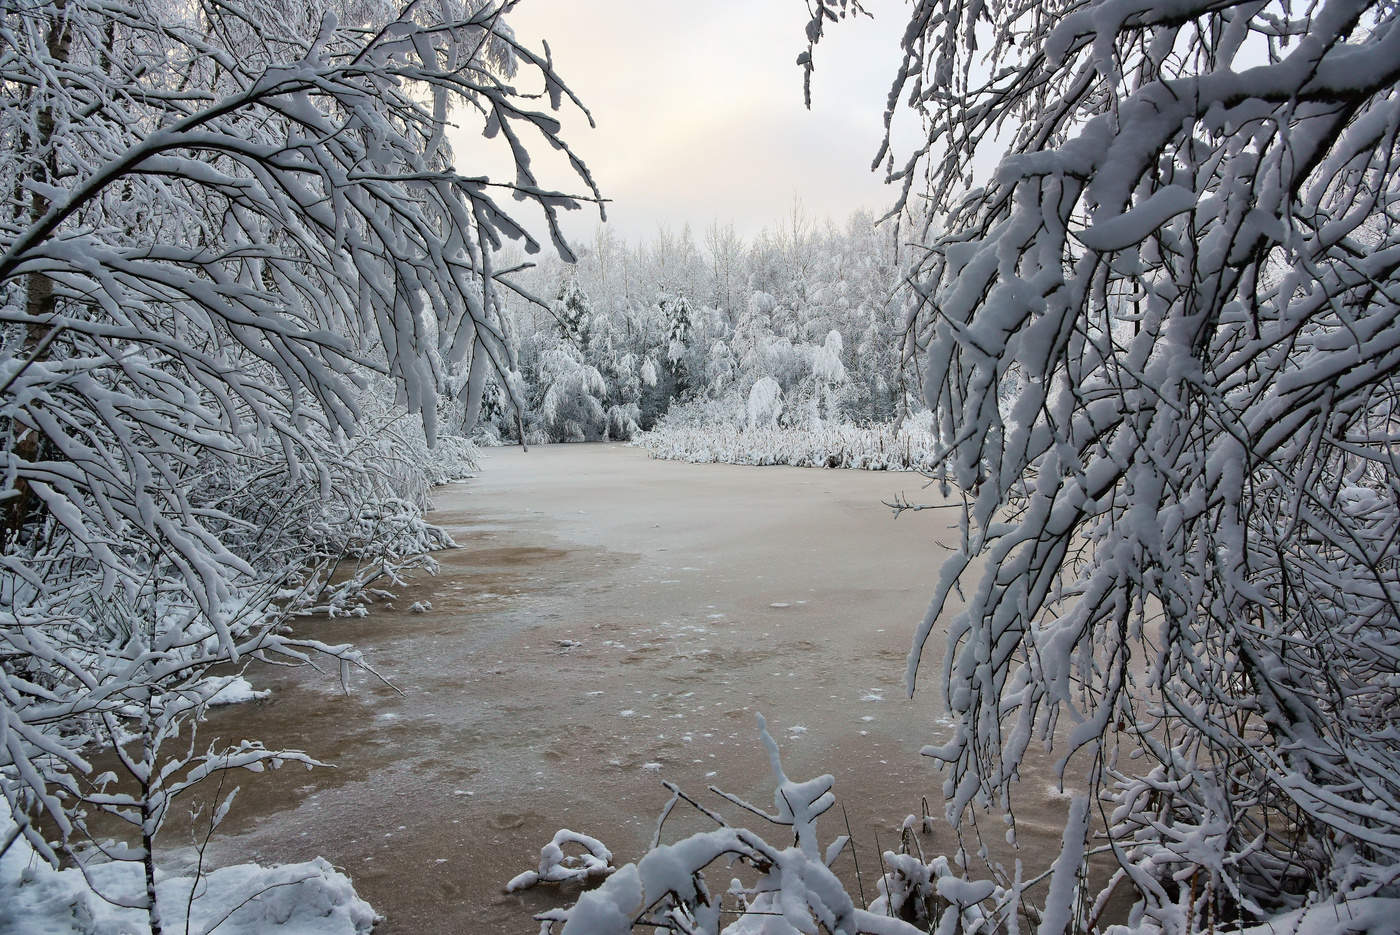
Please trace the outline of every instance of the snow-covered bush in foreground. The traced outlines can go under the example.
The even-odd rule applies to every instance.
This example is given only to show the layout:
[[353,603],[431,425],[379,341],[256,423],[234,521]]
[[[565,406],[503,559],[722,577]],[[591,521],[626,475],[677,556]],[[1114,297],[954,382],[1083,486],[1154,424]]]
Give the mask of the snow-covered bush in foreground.
[[[155,882],[161,904],[188,908],[188,933],[198,935],[217,931],[221,935],[367,935],[377,919],[373,909],[356,895],[348,879],[321,858],[307,862],[266,868],[250,865],[229,866],[197,877],[162,876]],[[80,869],[52,869],[20,839],[0,853],[0,932],[4,935],[144,935],[151,931],[144,909],[125,908],[140,905],[146,890],[140,867],[126,862],[97,863],[87,868],[88,880]],[[0,842],[14,841],[17,828],[0,805]]]
[[[819,845],[816,822],[835,802],[832,776],[824,775],[801,783],[788,778],[782,768],[778,747],[759,715],[759,734],[768,754],[775,781],[773,814],[728,795],[726,799],[790,831],[794,843],[776,847],[750,829],[729,825],[717,813],[702,809],[718,826],[715,830],[697,833],[672,844],[659,843],[665,820],[684,794],[668,784],[674,794],[663,811],[651,849],[641,859],[617,869],[598,888],[583,894],[572,907],[540,913],[542,935],[557,931],[565,935],[629,935],[635,926],[651,926],[697,935],[793,935],[822,931],[837,935],[919,935],[925,931],[898,918],[857,906],[830,867],[849,843],[845,836],[837,837],[823,850]],[[747,884],[735,878],[723,889],[712,888],[705,875],[715,863],[725,875],[740,866],[755,879]],[[725,916],[738,917],[725,926]]]
[[732,422],[691,417],[691,407],[679,407],[634,442],[656,458],[694,462],[908,471],[931,471],[939,446],[926,417],[907,420],[903,425],[881,424],[862,426],[826,422],[816,426],[739,425]]
[[[1400,7],[1349,0],[1285,3],[916,0],[891,103],[911,99],[923,112],[928,139],[893,176],[906,187],[924,179],[935,210],[911,284],[910,340],[925,353],[923,388],[948,455],[946,478],[966,493],[962,544],[943,567],[908,663],[911,691],[927,639],[947,632],[943,687],[955,727],[925,754],[946,765],[946,808],[953,819],[1009,804],[1028,749],[1054,743],[1064,775],[1101,807],[1117,865],[1109,884],[1133,896],[1132,924],[1181,934],[1290,912],[1309,904],[1400,896],[1400,465],[1395,452],[1400,366]],[[1072,926],[1089,925],[1097,897],[1076,886],[1063,907]],[[969,173],[997,146],[1008,147],[997,169],[969,190]],[[849,3],[818,2],[812,38]]]
[[[734,826],[669,782],[662,783],[673,793],[661,813],[651,845],[641,859],[613,870],[610,851],[594,838],[563,829],[542,850],[539,870],[521,873],[506,885],[509,892],[545,882],[603,883],[568,907],[539,913],[541,935],[623,935],[652,927],[692,935],[910,935],[934,932],[944,935],[999,935],[1033,930],[1044,935],[1097,930],[1109,935],[1157,935],[1162,928],[1149,918],[1116,925],[1103,919],[1104,904],[1095,905],[1095,921],[1087,926],[1074,915],[1090,838],[1091,801],[1084,795],[1070,801],[1061,854],[1046,871],[1025,877],[1020,860],[1012,877],[1003,881],[975,879],[941,855],[926,857],[915,836],[903,835],[900,851],[884,851],[874,872],[877,897],[863,909],[830,868],[853,845],[844,834],[820,848],[816,821],[836,804],[831,775],[802,782],[790,780],[782,767],[779,748],[759,715],[759,737],[766,750],[775,783],[772,814],[712,786],[709,791],[779,827],[793,843],[778,847],[750,828]],[[1330,901],[1278,916],[1268,925],[1238,927],[1221,924],[1212,929],[1222,935],[1384,935],[1395,931],[1400,900],[1374,896]],[[669,844],[661,843],[665,822],[682,799],[718,826]],[[579,858],[565,858],[562,845],[580,845],[586,852]],[[723,890],[710,882],[717,876],[731,878]]]

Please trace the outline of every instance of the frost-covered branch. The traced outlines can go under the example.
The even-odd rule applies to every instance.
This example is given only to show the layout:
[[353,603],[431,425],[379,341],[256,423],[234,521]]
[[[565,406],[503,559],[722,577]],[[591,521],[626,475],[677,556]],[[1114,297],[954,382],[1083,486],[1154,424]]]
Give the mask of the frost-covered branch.
[[923,0],[914,4],[889,107],[907,102],[923,115],[928,137],[891,175],[906,197],[923,184],[934,206],[910,289],[910,333],[923,351],[923,389],[949,457],[942,478],[964,493],[967,515],[962,546],[944,565],[908,662],[911,691],[928,638],[947,633],[943,686],[956,727],[926,753],[946,765],[950,816],[1008,802],[1032,743],[1049,740],[1084,776],[1068,780],[1112,795],[1102,816],[1144,920],[1177,932],[1216,924],[1226,913],[1260,917],[1314,900],[1393,894],[1400,843],[1400,746],[1397,741],[1400,473],[1393,442],[1400,363],[1400,228],[1395,211],[1400,192],[1400,21],[1390,5],[1343,0],[1290,4],[1087,0],[976,3]]
[[[514,4],[469,0],[399,6],[375,2],[128,4],[89,0],[0,4],[0,452],[0,785],[26,839],[46,858],[56,854],[27,816],[43,811],[70,852],[82,802],[122,813],[140,830],[145,864],[169,800],[216,761],[245,769],[304,756],[253,749],[180,755],[161,751],[204,710],[203,679],[210,666],[253,658],[298,665],[325,659],[342,673],[363,662],[350,648],[295,639],[281,629],[289,614],[348,612],[450,539],[423,521],[428,486],[461,475],[472,448],[437,431],[475,419],[488,373],[513,388],[514,349],[504,332],[494,252],[510,239],[539,250],[504,195],[541,215],[561,253],[558,212],[601,201],[587,169],[522,82],[541,81],[551,110],[577,103],[548,60],[522,45],[503,18]],[[509,149],[515,177],[499,180],[456,169],[444,135],[449,120],[468,121]],[[116,750],[135,792],[93,792],[83,743],[96,739]],[[531,148],[563,151],[583,196],[553,191],[530,168]]]

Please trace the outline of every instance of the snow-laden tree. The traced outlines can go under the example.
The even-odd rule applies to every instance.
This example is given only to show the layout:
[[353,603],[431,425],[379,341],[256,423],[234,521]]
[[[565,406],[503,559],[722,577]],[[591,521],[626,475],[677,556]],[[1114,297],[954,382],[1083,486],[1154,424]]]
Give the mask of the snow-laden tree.
[[[896,302],[898,227],[890,223],[878,228],[868,214],[855,214],[842,227],[812,225],[798,212],[777,229],[746,246],[726,228],[714,226],[700,249],[662,228],[651,242],[633,245],[601,233],[580,249],[577,264],[546,260],[518,278],[519,289],[505,297],[510,330],[535,351],[559,343],[574,344],[607,384],[606,410],[637,405],[636,426],[647,430],[678,405],[682,422],[736,427],[744,424],[746,389],[761,377],[772,374],[792,401],[788,422],[810,423],[813,404],[823,422],[890,422],[909,411],[901,367],[902,309]],[[832,330],[841,338],[840,362],[848,377],[835,386],[818,386],[813,368]],[[631,391],[624,359],[651,360],[657,380]],[[516,437],[515,412],[498,407],[483,434]],[[539,399],[537,356],[520,366],[528,398]],[[531,294],[561,297],[552,304],[534,302]],[[536,419],[530,429],[548,438],[549,428]],[[611,349],[594,346],[608,334]],[[585,334],[577,334],[585,317],[591,322]],[[613,438],[625,421],[607,428]]]
[[[291,640],[274,627],[282,612],[326,605],[330,567],[343,552],[372,551],[388,562],[433,543],[417,518],[424,471],[405,487],[399,461],[381,459],[376,432],[394,432],[393,451],[433,444],[441,390],[457,390],[466,422],[474,420],[489,373],[511,388],[512,350],[501,328],[495,252],[508,237],[538,247],[506,207],[512,197],[540,208],[558,249],[566,254],[556,215],[578,201],[542,186],[529,167],[531,147],[562,149],[589,190],[592,180],[523,84],[534,76],[554,109],[571,97],[547,59],[520,44],[502,18],[513,4],[466,0],[404,6],[347,0],[203,4],[38,0],[0,3],[0,476],[0,785],[27,839],[47,858],[56,854],[25,814],[44,811],[65,849],[82,837],[81,802],[113,808],[139,828],[142,847],[124,853],[151,862],[150,844],[175,788],[223,765],[259,766],[272,754],[209,750],[178,777],[160,766],[156,748],[202,708],[200,677],[213,664],[279,654],[295,662],[314,650],[356,662],[350,650]],[[454,170],[443,136],[449,120],[475,122],[514,156],[515,178],[499,181]],[[118,748],[135,797],[119,799],[90,784],[81,742],[96,733]],[[398,396],[387,413],[371,392]]]
[[537,374],[539,398],[531,408],[531,420],[538,423],[536,441],[545,442],[550,440],[575,441],[597,440],[607,431],[608,421],[606,401],[608,388],[599,370],[584,359],[576,347],[568,344],[546,346],[540,354]]
[[829,419],[837,415],[836,388],[847,381],[847,372],[841,360],[843,344],[839,331],[833,329],[828,332],[823,343],[812,350],[812,376],[815,384],[814,388],[813,399],[820,402],[821,408]]
[[640,380],[643,386],[650,387],[654,387],[657,383],[657,369],[651,357],[646,357],[642,363],[639,372]]
[[683,393],[689,388],[691,374],[687,359],[691,356],[695,335],[694,313],[687,295],[664,296],[658,304],[665,319],[667,330],[667,343],[665,359],[678,387],[678,393]]
[[746,410],[749,427],[774,427],[783,409],[781,386],[772,377],[763,376],[752,385],[748,397]]
[[[956,727],[926,754],[945,764],[948,814],[965,818],[986,805],[1006,806],[1032,743],[1053,740],[1068,782],[1085,787],[1118,868],[1111,881],[1135,894],[1132,922],[1179,933],[1316,901],[1396,894],[1400,880],[1400,474],[1395,450],[1400,350],[1400,147],[1400,18],[1394,5],[1336,0],[1288,4],[1090,0],[972,3],[918,0],[907,30],[891,103],[909,100],[927,120],[928,140],[893,176],[907,191],[925,179],[937,211],[911,282],[925,392],[950,456],[946,477],[965,494],[962,546],[944,567],[909,661],[911,690],[926,640],[947,633],[943,688]],[[1042,931],[1095,925],[1105,904],[1081,885],[1050,895]],[[974,178],[979,161],[1005,148],[996,170]],[[1067,835],[1065,859],[1079,859],[1083,835]],[[823,2],[815,14],[824,20],[849,4]]]
[[718,339],[709,349],[706,364],[707,394],[716,397],[723,395],[734,382],[736,361],[726,342]]
[[560,334],[564,339],[573,343],[583,351],[587,351],[591,337],[591,329],[593,314],[592,305],[587,294],[581,287],[576,277],[569,277],[560,285],[553,308]]

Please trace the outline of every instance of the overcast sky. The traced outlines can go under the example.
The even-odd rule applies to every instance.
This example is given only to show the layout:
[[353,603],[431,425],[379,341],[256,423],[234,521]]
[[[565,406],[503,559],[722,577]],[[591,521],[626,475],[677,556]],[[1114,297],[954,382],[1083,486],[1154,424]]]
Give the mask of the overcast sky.
[[[609,227],[626,239],[648,238],[663,224],[675,230],[690,222],[698,240],[711,221],[731,222],[745,238],[783,219],[797,195],[810,216],[842,221],[858,207],[882,212],[894,194],[869,167],[881,140],[883,107],[898,59],[898,42],[908,9],[900,0],[865,0],[876,18],[836,23],[818,48],[812,111],[804,110],[798,54],[805,49],[806,4],[796,0],[524,0],[511,19],[518,37],[537,50],[540,38],[548,40],[558,72],[593,112],[598,127],[592,131],[582,119],[566,119],[567,139],[590,167],[609,204]],[[545,186],[578,190],[566,170],[538,155],[537,174]],[[461,172],[479,172],[477,141],[462,137],[454,141]],[[571,237],[590,240],[598,223],[595,209],[586,216],[573,215],[567,228]]]

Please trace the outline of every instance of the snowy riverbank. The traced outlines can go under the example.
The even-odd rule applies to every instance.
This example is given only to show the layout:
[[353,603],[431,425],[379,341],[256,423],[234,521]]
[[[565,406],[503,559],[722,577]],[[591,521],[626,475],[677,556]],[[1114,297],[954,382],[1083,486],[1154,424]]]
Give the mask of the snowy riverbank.
[[[220,935],[249,935],[272,932],[281,935],[363,935],[372,929],[377,915],[369,904],[358,897],[348,877],[320,857],[305,862],[268,867],[244,864],[212,870],[199,878],[191,901],[192,877],[157,876],[157,898],[168,930],[203,934],[216,928]],[[0,935],[42,932],[48,935],[144,935],[150,931],[145,909],[126,908],[113,903],[140,905],[146,897],[142,865],[131,861],[90,864],[91,888],[78,868],[56,870],[43,861],[23,839],[18,837],[0,857]],[[0,842],[9,841],[17,828],[7,808],[0,815]]]
[[864,426],[835,424],[808,429],[779,427],[741,427],[733,424],[679,425],[664,421],[633,443],[649,452],[654,458],[692,462],[842,468],[883,471],[910,471],[931,469],[937,442],[927,428],[911,421],[897,431],[891,423]]

